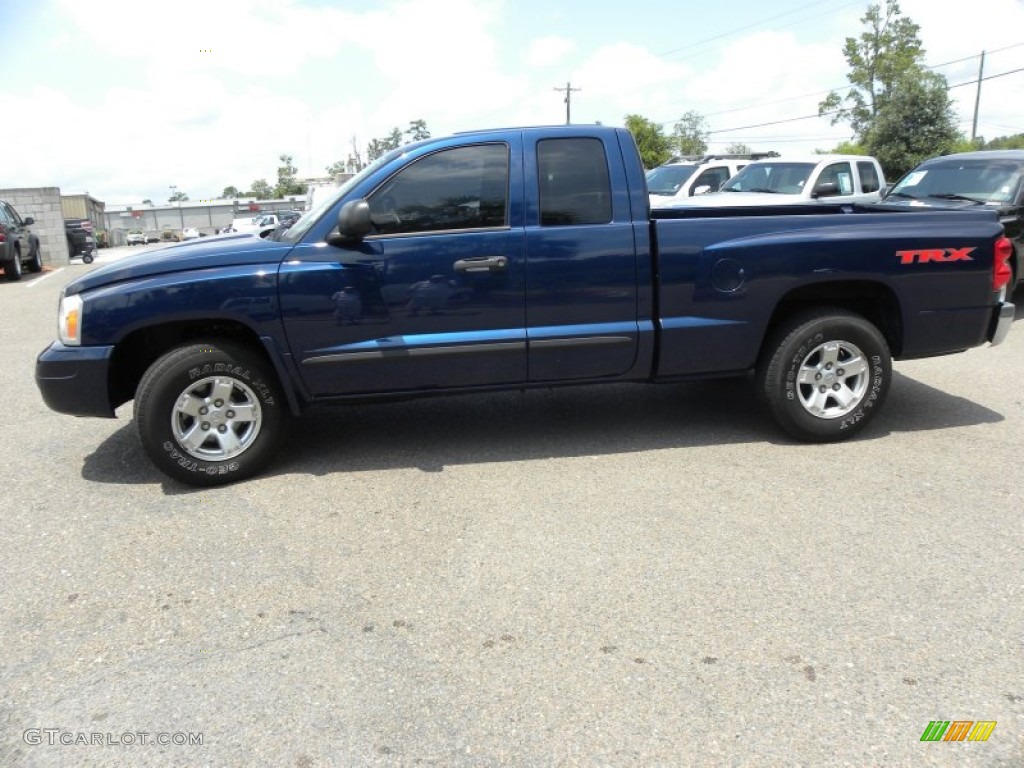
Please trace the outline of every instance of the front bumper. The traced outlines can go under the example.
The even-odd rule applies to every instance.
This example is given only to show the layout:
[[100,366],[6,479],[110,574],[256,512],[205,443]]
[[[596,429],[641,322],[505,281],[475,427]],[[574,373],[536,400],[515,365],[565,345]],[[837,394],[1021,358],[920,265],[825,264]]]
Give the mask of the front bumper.
[[57,412],[79,416],[114,417],[108,385],[111,356],[114,350],[114,346],[97,346],[69,347],[58,342],[54,342],[37,357],[35,376],[37,385],[47,406]]
[[1015,318],[1015,305],[1003,300],[993,312],[993,317],[989,328],[988,339],[992,345],[1000,344],[1005,338]]

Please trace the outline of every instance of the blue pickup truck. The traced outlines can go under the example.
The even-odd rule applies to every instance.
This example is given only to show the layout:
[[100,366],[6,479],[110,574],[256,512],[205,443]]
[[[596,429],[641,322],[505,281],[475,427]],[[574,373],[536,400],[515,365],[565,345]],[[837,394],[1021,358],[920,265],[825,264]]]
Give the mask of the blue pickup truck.
[[1004,338],[1015,311],[1006,298],[1011,246],[994,214],[890,212],[847,206],[686,210],[651,213],[638,149],[627,131],[598,125],[475,132],[415,143],[385,155],[286,230],[264,239],[245,234],[209,238],[119,260],[83,275],[65,286],[59,306],[59,338],[37,360],[36,381],[51,409],[79,416],[113,416],[115,407],[134,398],[137,430],[147,455],[169,476],[193,485],[217,485],[250,476],[265,466],[284,438],[289,422],[312,405],[493,390],[634,381],[655,382],[754,374],[753,387],[781,428],[798,440],[836,441],[858,433],[880,409],[891,382],[891,360],[948,354]]

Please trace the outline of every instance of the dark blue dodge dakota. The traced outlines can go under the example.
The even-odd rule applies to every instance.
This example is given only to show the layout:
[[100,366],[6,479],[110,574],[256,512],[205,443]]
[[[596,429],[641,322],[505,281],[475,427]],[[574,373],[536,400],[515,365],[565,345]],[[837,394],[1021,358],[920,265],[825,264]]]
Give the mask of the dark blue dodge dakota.
[[1006,298],[1011,248],[994,214],[897,212],[848,206],[660,211],[651,219],[643,169],[630,133],[605,126],[568,126],[476,132],[411,144],[382,157],[290,227],[264,240],[252,235],[224,235],[130,257],[90,272],[67,285],[60,300],[59,339],[37,358],[36,379],[47,405],[58,412],[84,416],[113,416],[115,407],[134,398],[137,432],[148,455],[165,474],[196,486],[232,482],[261,470],[281,443],[289,422],[312,404],[532,387],[755,374],[753,387],[782,429],[797,439],[828,442],[854,435],[879,411],[891,382],[891,360],[947,354],[1003,340],[1015,311]]

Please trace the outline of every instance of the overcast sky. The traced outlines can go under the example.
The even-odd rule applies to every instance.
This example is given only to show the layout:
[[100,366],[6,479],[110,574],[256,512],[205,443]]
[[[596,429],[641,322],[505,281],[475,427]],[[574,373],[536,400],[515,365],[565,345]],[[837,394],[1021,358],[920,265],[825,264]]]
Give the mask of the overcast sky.
[[[620,125],[628,112],[670,124],[690,109],[707,116],[714,151],[740,140],[758,150],[801,152],[830,148],[850,136],[848,128],[818,118],[760,125],[814,114],[827,91],[846,83],[847,66],[841,53],[844,37],[860,35],[867,2],[843,0],[647,0],[642,3],[563,0],[415,0],[364,3],[341,0],[177,0],[173,3],[108,0],[0,0],[2,96],[0,187],[59,186],[65,194],[87,192],[111,205],[167,199],[172,184],[195,200],[217,196],[227,184],[245,190],[259,177],[275,183],[279,154],[292,154],[300,176],[322,176],[326,165],[349,156],[353,137],[362,153],[370,139],[422,118],[435,136],[476,128],[565,122],[564,94],[553,90],[572,81],[572,121]],[[1020,0],[902,0],[902,11],[920,25],[927,61],[953,85],[977,79],[980,51],[987,50],[985,77],[1024,69],[1024,2]],[[988,138],[1024,132],[1024,70],[983,82],[978,132]],[[964,132],[970,134],[976,87],[952,88]]]

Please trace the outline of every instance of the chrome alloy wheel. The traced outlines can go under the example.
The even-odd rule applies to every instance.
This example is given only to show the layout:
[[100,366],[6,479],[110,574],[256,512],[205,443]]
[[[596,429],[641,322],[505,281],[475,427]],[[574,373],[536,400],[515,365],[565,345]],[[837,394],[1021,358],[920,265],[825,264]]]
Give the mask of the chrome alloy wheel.
[[858,407],[867,392],[870,379],[869,366],[861,350],[854,344],[844,341],[828,341],[817,346],[806,356],[801,365],[797,380],[797,388],[799,399],[806,411],[817,418],[832,419],[843,417]]
[[172,434],[183,450],[195,458],[204,460],[225,461],[238,456],[251,446],[260,432],[262,417],[259,401],[252,389],[237,379],[226,376],[213,376],[191,383],[176,400],[171,417]]

